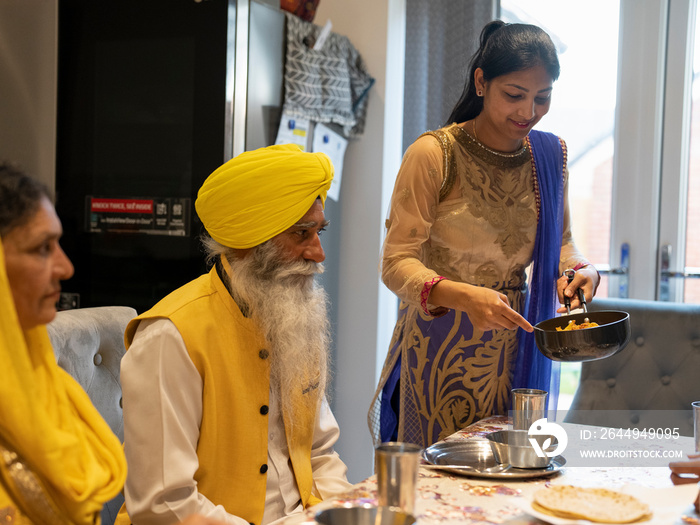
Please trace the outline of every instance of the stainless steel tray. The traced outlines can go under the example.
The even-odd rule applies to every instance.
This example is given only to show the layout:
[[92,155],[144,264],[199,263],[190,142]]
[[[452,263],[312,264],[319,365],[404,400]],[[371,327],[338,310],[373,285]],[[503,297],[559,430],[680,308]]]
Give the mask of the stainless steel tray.
[[482,478],[511,479],[525,479],[549,476],[555,474],[561,470],[566,462],[563,456],[555,456],[548,467],[540,469],[524,469],[512,467],[506,468],[497,463],[494,457],[488,441],[481,439],[464,440],[443,442],[434,444],[423,451],[423,459],[435,468],[461,475]]

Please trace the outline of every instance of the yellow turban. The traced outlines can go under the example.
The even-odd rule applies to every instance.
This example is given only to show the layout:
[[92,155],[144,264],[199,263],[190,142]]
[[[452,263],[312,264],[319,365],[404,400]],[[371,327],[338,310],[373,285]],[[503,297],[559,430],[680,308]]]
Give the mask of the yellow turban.
[[195,206],[197,213],[210,236],[222,245],[238,249],[250,248],[263,243],[294,225],[311,207],[316,199],[320,197],[324,206],[327,192],[330,187],[334,172],[331,161],[324,153],[303,152],[297,145],[288,144],[272,146],[242,153],[221,166],[206,179],[199,191]]

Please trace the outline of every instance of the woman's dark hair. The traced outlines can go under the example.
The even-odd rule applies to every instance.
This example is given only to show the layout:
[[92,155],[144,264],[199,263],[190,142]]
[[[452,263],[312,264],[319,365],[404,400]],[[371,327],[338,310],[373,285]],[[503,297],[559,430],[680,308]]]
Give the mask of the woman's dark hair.
[[466,85],[446,124],[463,122],[474,118],[483,110],[483,98],[477,96],[474,78],[475,69],[479,68],[483,69],[484,79],[488,81],[503,75],[541,65],[545,68],[554,81],[559,77],[560,69],[556,49],[549,35],[539,27],[527,24],[507,24],[500,20],[495,20],[487,24],[481,32],[479,49],[471,59]]
[[4,237],[7,233],[29,221],[39,209],[41,200],[45,197],[52,200],[48,190],[44,185],[28,176],[17,167],[7,162],[0,162],[0,238]]

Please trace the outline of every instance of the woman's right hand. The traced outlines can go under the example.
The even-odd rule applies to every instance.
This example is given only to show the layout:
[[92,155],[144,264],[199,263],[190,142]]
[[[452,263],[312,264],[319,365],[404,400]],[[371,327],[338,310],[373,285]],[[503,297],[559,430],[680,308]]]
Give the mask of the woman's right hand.
[[226,525],[225,522],[209,518],[199,515],[190,515],[177,525]]
[[483,331],[498,329],[515,329],[519,327],[528,332],[534,331],[532,325],[523,317],[510,307],[508,298],[503,294],[491,289],[443,279],[432,287],[428,301],[431,305],[442,306],[462,311],[466,313],[474,327]]

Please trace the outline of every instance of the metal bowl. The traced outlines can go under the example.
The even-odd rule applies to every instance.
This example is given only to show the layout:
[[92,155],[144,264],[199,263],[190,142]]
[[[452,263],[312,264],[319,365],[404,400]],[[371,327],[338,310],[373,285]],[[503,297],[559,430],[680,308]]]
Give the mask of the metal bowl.
[[530,469],[542,469],[548,467],[553,458],[546,456],[542,457],[538,457],[536,452],[528,438],[532,438],[536,439],[542,449],[547,439],[551,440],[549,446],[544,450],[553,450],[556,446],[558,442],[555,436],[551,435],[528,435],[528,430],[502,430],[485,435],[489,442],[495,458],[498,463],[510,465],[517,468]]
[[318,512],[315,516],[315,521],[320,524],[325,525],[410,525],[416,522],[416,518],[411,514],[404,513],[396,509],[389,507],[357,506],[351,507],[341,507],[328,509]]
[[[542,354],[554,361],[579,362],[596,360],[611,356],[623,349],[630,340],[630,328],[629,313],[621,311],[594,311],[567,315],[546,320],[539,323],[534,327],[536,345]],[[564,328],[570,321],[574,320],[580,325],[586,318],[600,325],[596,327],[567,331],[556,331],[557,327]]]

